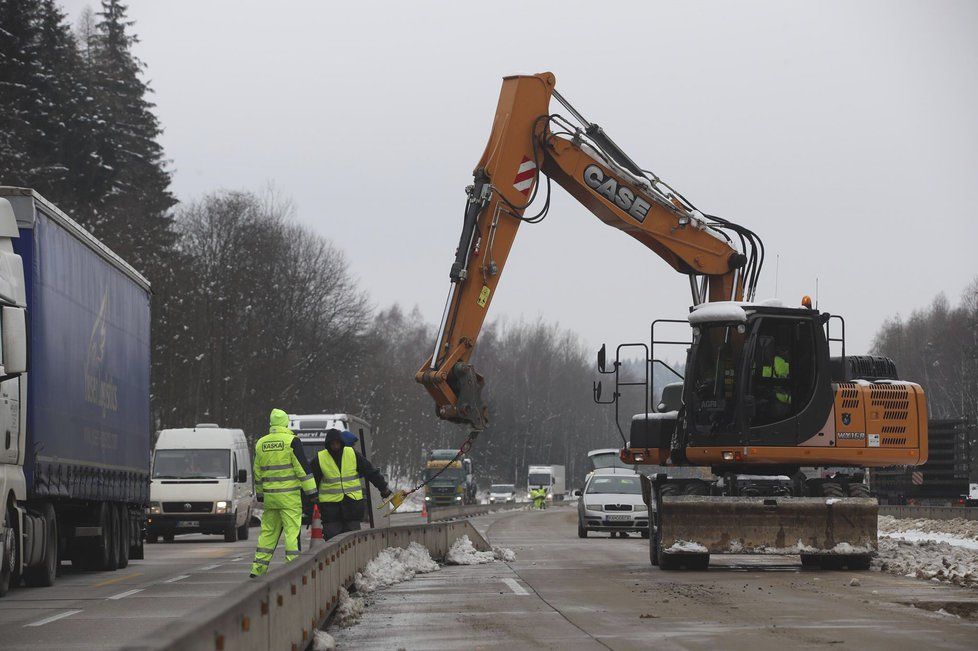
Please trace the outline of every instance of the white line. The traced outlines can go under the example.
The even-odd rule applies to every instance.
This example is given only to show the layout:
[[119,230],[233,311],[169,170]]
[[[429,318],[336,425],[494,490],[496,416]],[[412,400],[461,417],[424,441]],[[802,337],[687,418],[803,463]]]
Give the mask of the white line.
[[242,557],[236,557],[229,560],[233,562],[240,561],[244,560],[244,558]]
[[516,595],[525,596],[530,595],[515,579],[509,578],[501,579]]
[[143,589],[133,589],[128,591],[111,596],[106,599],[113,600],[117,600],[122,599],[137,593],[143,591]]
[[38,627],[78,613],[83,611],[79,609],[80,610],[71,610],[48,617],[29,624],[26,624],[25,627]]
[[189,577],[191,575],[178,575],[180,576],[173,577],[162,582],[165,583],[173,583]]
[[210,565],[199,568],[199,571],[206,571],[216,569],[216,568],[221,566],[221,564],[213,564],[215,565]]

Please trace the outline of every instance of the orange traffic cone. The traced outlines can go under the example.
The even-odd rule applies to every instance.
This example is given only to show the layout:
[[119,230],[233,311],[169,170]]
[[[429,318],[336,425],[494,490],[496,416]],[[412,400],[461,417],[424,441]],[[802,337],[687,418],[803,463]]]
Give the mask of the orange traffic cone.
[[319,512],[318,505],[314,505],[314,508],[311,521],[311,540],[320,539],[320,540],[324,539],[323,530],[320,513]]

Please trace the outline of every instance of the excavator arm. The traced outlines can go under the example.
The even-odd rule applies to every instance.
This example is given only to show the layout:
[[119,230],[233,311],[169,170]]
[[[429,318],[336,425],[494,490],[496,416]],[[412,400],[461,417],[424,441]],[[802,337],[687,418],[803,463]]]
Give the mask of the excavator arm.
[[[474,172],[474,183],[467,190],[462,232],[450,274],[450,288],[432,353],[415,377],[434,398],[440,418],[469,425],[475,431],[483,430],[489,420],[480,393],[484,381],[469,361],[521,222],[539,222],[549,207],[550,180],[561,186],[601,221],[627,233],[664,259],[673,269],[688,276],[694,305],[706,301],[741,300],[752,295],[761,260],[758,256],[759,239],[747,229],[718,218],[706,216],[656,176],[640,168],[598,126],[587,121],[555,91],[555,75],[546,73],[504,78],[489,142]],[[533,217],[524,215],[545,183],[547,195],[541,213]],[[553,96],[577,119],[578,126],[549,110]]]

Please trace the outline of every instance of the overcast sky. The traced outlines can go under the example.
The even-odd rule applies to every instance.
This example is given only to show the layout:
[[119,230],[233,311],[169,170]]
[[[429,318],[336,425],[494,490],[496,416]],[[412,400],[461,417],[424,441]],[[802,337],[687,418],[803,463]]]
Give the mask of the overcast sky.
[[[503,75],[553,71],[559,89],[587,118],[600,124],[640,164],[655,171],[704,210],[748,226],[763,237],[770,257],[758,295],[773,296],[778,265],[780,297],[792,305],[819,286],[820,309],[846,316],[850,352],[866,352],[882,319],[924,306],[941,290],[955,302],[978,269],[978,2],[499,2],[283,2],[131,0],[129,12],[141,41],[135,51],[148,67],[178,197],[185,202],[215,189],[262,189],[270,183],[295,200],[301,221],[341,246],[376,304],[418,305],[429,322],[440,318],[470,173],[485,147]],[[647,339],[652,318],[683,318],[690,301],[687,280],[631,238],[599,222],[555,185],[552,210],[546,222],[522,226],[490,312],[509,319],[545,317],[580,333],[588,345]],[[74,20],[89,1],[62,1]]]

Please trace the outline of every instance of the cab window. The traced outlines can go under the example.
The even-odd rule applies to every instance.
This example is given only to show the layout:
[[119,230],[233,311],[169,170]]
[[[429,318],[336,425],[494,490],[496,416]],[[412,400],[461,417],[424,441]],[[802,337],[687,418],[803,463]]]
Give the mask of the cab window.
[[794,321],[789,319],[763,318],[758,328],[751,364],[750,393],[753,397],[755,406],[751,425],[757,427],[785,420],[798,414],[809,404],[814,392],[815,367],[815,349],[813,325],[811,321]]
[[695,356],[692,372],[686,381],[692,383],[690,413],[698,430],[714,433],[730,432],[736,429],[737,380],[745,341],[745,325],[715,325],[698,326],[693,332]]

